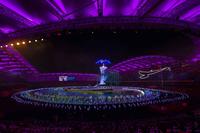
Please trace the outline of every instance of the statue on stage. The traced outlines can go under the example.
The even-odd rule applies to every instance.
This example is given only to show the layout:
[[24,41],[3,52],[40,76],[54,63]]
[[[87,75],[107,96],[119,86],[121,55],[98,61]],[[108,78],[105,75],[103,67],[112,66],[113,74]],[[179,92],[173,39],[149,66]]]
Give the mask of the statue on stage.
[[100,65],[99,70],[100,68],[100,78],[99,85],[106,85],[106,81],[108,77],[107,72],[108,67],[105,65],[108,65],[112,63],[108,60],[106,59],[102,59],[100,60],[99,60],[95,63]]

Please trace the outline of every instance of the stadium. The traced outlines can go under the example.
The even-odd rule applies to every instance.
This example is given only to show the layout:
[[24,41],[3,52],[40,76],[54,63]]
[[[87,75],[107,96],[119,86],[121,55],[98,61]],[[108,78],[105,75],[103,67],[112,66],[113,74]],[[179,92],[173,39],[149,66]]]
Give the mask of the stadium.
[[102,132],[119,133],[123,132],[128,133],[177,133],[181,132],[192,133],[196,133],[200,132],[200,110],[199,106],[200,68],[200,0],[75,0],[0,0],[0,107],[0,132],[23,133],[29,132],[38,133],[48,132],[73,133],[100,133]]

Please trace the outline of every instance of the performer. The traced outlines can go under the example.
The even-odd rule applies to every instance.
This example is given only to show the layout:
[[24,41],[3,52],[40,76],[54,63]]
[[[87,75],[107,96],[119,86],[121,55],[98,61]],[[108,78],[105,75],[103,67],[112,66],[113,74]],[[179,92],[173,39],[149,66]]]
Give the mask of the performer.
[[98,60],[96,63],[96,64],[100,64],[102,66],[99,67],[100,71],[100,80],[99,85],[106,85],[106,81],[108,76],[107,75],[107,71],[108,67],[106,65],[112,64],[111,63],[109,60],[105,59],[100,59],[102,60]]
[[100,68],[100,75],[101,73],[100,77],[100,81],[99,85],[105,85],[106,84],[107,76],[106,71],[108,67],[107,68],[104,64],[98,68]]

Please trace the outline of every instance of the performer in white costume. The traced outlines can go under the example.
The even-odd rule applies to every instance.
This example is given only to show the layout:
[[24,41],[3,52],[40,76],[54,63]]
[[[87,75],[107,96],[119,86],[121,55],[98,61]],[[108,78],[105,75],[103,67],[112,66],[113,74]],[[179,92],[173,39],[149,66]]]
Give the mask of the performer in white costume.
[[100,80],[98,85],[106,85],[106,81],[108,77],[107,73],[108,75],[107,71],[108,67],[106,65],[112,64],[111,63],[109,60],[105,59],[101,59],[97,61],[96,64],[100,65],[99,70],[100,68]]
[[100,75],[101,73],[100,77],[100,81],[99,85],[105,85],[106,83],[107,78],[106,71],[108,67],[107,68],[104,64],[98,68],[100,68]]

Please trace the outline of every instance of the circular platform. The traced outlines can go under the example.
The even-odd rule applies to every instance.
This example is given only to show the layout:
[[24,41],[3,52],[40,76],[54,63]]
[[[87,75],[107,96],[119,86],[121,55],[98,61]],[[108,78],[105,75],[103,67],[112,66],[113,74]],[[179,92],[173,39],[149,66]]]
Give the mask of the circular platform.
[[57,87],[43,88],[35,89],[19,92],[13,95],[12,98],[16,100],[17,102],[27,104],[38,106],[54,108],[59,108],[67,110],[105,110],[121,108],[134,107],[164,103],[174,102],[184,100],[188,98],[188,95],[184,94],[158,90],[154,90],[146,88],[134,87],[109,86],[99,86],[95,87],[91,86],[68,86],[66,87]]

